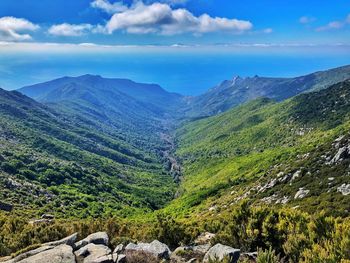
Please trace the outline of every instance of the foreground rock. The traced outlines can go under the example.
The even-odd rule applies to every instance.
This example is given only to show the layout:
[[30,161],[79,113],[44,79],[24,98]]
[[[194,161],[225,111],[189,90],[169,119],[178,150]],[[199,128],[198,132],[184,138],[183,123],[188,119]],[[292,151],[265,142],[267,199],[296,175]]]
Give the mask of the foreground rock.
[[205,255],[203,261],[205,263],[209,262],[209,260],[217,260],[222,261],[227,258],[227,260],[228,258],[230,263],[236,263],[239,259],[240,255],[240,251],[239,249],[235,249],[231,247],[220,244],[217,244],[212,247],[209,250]]
[[5,262],[12,263],[16,262],[23,263],[44,263],[42,262],[49,263],[75,263],[75,256],[74,256],[72,247],[68,245],[63,244],[56,247],[50,248],[46,247],[41,249],[41,252],[38,248],[39,253],[33,255],[21,260],[17,261],[20,257]]
[[77,250],[91,243],[98,245],[99,244],[103,245],[108,246],[109,242],[109,240],[108,236],[106,232],[98,232],[90,235],[84,239],[76,243],[75,242],[75,247]]
[[75,255],[78,263],[112,263],[114,262],[112,257],[111,250],[110,248],[104,245],[96,245],[92,243],[89,243],[89,244],[79,249],[78,251],[74,252]]
[[127,255],[127,256],[131,256],[140,252],[147,254],[148,254],[159,259],[169,259],[170,257],[171,252],[168,246],[162,243],[157,240],[152,241],[154,242],[148,243],[137,243],[139,244],[130,243],[126,246],[125,251]]

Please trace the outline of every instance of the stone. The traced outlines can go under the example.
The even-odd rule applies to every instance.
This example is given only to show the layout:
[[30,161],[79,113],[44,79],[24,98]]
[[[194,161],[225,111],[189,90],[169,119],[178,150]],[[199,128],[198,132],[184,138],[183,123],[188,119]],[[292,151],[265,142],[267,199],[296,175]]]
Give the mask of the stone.
[[236,263],[239,259],[240,255],[240,251],[239,249],[235,249],[231,247],[223,245],[219,243],[210,248],[208,252],[205,255],[203,261],[203,263],[205,263],[209,262],[210,259],[216,259],[220,261],[222,261],[225,257],[229,258],[229,263]]
[[78,262],[87,263],[113,263],[113,257],[112,259],[111,249],[104,245],[98,244],[100,245],[92,244],[94,243],[90,243],[85,246],[74,252]]
[[294,199],[301,199],[305,197],[310,191],[306,189],[302,188],[299,188],[298,192],[295,194]]
[[126,255],[122,254],[120,254],[119,256],[118,254],[117,260],[114,262],[119,263],[126,263],[127,262],[126,259]]
[[148,254],[150,254],[160,259],[169,259],[171,254],[171,252],[168,246],[167,245],[162,243],[157,240],[155,240],[150,243],[137,243],[139,244],[130,243],[127,245],[125,249],[126,253],[132,254],[133,251],[142,251]]
[[19,261],[12,261],[10,262],[29,263],[44,263],[42,262],[49,263],[76,263],[75,258],[72,247],[64,244],[53,248],[45,250],[41,252],[31,256]]
[[44,214],[40,217],[43,219],[54,219],[54,216],[50,214]]
[[210,244],[206,244],[204,245],[193,246],[192,249],[192,250],[197,253],[201,253],[203,254],[207,253],[210,248],[211,248]]
[[60,240],[46,243],[43,244],[43,246],[56,246],[64,244],[68,245],[73,247],[75,242],[77,238],[77,233],[75,233],[67,237]]
[[195,258],[193,258],[189,260],[185,263],[193,263],[197,262],[197,259]]
[[113,253],[117,253],[118,254],[122,252],[123,252],[124,248],[124,245],[122,244],[118,244],[120,245],[117,245],[113,252]]
[[211,242],[210,241],[215,237],[215,234],[209,232],[205,232],[201,234],[195,239],[194,243],[200,245],[206,244]]
[[35,255],[50,249],[55,248],[52,246],[41,246],[41,247],[29,251],[19,255],[14,258],[10,260],[6,261],[6,263],[11,263],[20,262],[22,260]]
[[91,243],[98,245],[99,244],[103,245],[108,246],[109,240],[108,236],[106,232],[98,232],[90,235],[84,239],[79,241],[75,243],[75,246],[76,250],[77,250]]
[[350,146],[346,146],[339,148],[339,149],[335,155],[329,163],[330,164],[334,164],[339,162],[346,158],[348,158],[350,154]]
[[343,184],[337,188],[337,191],[341,193],[342,195],[346,195],[345,196],[350,194],[350,184],[345,184],[345,183]]

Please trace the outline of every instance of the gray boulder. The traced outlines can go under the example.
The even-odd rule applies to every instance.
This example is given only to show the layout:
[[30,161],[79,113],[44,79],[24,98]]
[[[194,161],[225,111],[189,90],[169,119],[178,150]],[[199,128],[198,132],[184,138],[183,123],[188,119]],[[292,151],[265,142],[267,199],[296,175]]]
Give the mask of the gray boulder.
[[203,261],[204,263],[209,262],[210,259],[216,259],[220,261],[224,260],[225,257],[229,258],[230,261],[228,262],[232,263],[236,263],[239,259],[240,255],[240,251],[239,249],[235,249],[231,247],[220,244],[216,244],[215,246],[211,247],[207,253],[205,255]]
[[20,262],[22,260],[35,255],[40,253],[54,248],[53,246],[43,246],[36,249],[34,249],[19,255],[14,258],[4,262],[8,263],[13,263]]
[[91,243],[98,245],[99,244],[103,245],[108,246],[109,240],[108,236],[106,232],[98,232],[90,235],[84,239],[79,241],[75,243],[75,246],[76,250],[77,250]]
[[123,252],[124,248],[124,245],[122,244],[120,244],[116,246],[113,252],[113,253],[117,253],[118,254],[122,252]]
[[170,257],[171,252],[168,246],[162,243],[157,240],[152,241],[154,242],[148,243],[137,243],[139,244],[130,243],[127,245],[125,249],[126,253],[131,254],[136,251],[136,252],[141,251],[151,255],[158,258],[159,259],[169,259]]
[[43,244],[43,246],[56,246],[64,244],[71,246],[74,246],[74,244],[77,238],[77,233],[75,233],[67,237],[60,240],[46,243]]
[[64,244],[44,251],[19,261],[15,261],[15,262],[24,263],[44,263],[42,262],[49,263],[75,263],[75,256],[74,256],[72,247]]
[[103,245],[98,245],[91,243],[87,245],[74,252],[78,262],[85,263],[112,263],[114,262],[112,257],[111,250],[107,246]]
[[127,262],[126,257],[126,255],[122,254],[118,255],[118,256],[115,262],[118,263],[126,263]]

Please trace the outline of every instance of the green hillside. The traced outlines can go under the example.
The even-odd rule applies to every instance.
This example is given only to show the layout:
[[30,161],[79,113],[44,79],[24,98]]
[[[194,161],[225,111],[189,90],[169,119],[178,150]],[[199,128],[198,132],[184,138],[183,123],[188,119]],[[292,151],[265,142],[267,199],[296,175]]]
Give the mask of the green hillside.
[[[185,214],[195,211],[194,216],[199,213],[204,217],[232,208],[242,200],[247,199],[256,204],[269,204],[278,207],[296,207],[301,210],[312,212],[324,210],[331,215],[349,216],[350,205],[348,192],[341,193],[342,189],[349,187],[348,167],[350,163],[348,148],[350,136],[348,132],[350,125],[350,81],[344,81],[322,91],[303,94],[279,104],[269,99],[261,98],[217,116],[187,123],[177,131],[178,148],[176,153],[182,162],[184,179],[179,190],[180,197],[168,207],[169,211]],[[296,197],[300,189],[305,192],[305,197]]]
[[[128,126],[120,122],[127,119],[119,118],[119,122],[119,126],[108,123],[108,118],[103,116],[101,112],[97,112],[86,102],[79,104],[79,114],[70,112],[75,104],[58,111],[38,103],[17,92],[9,92],[0,90],[0,115],[1,145],[0,149],[1,167],[1,196],[2,201],[13,204],[17,212],[27,212],[32,215],[39,215],[45,212],[53,213],[61,217],[79,217],[98,216],[116,214],[127,214],[136,209],[143,209],[148,210],[162,207],[165,203],[172,199],[174,188],[173,179],[167,169],[167,163],[162,154],[166,147],[162,142],[159,135],[162,129],[157,126],[158,122],[150,118],[134,125],[128,118]],[[143,128],[142,133],[138,131],[141,124]]]

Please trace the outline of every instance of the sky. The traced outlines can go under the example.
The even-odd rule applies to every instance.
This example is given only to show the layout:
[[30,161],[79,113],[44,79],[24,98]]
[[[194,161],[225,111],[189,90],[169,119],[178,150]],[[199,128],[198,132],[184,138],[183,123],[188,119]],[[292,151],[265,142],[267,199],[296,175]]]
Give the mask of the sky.
[[123,1],[109,0],[76,0],[72,1],[52,0],[0,0],[0,88],[12,89],[66,75],[74,76],[88,73],[111,77],[130,78],[136,81],[158,83],[168,90],[190,95],[199,94],[223,80],[231,78],[235,75],[295,76],[333,67],[350,64],[350,2],[346,0],[321,1],[311,0],[244,0],[127,0]]

